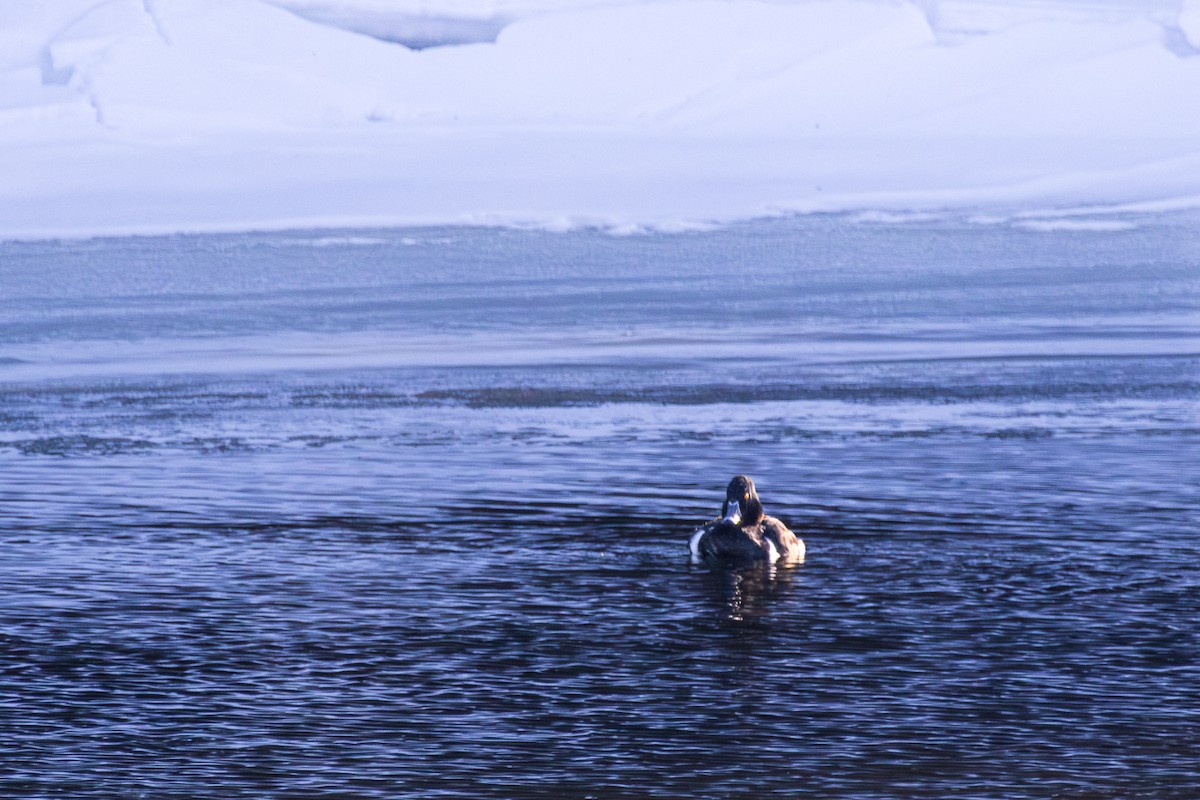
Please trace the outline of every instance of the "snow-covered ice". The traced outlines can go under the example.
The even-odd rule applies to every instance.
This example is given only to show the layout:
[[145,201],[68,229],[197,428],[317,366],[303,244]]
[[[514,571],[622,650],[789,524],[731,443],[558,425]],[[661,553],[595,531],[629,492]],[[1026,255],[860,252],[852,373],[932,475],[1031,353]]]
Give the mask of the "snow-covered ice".
[[313,226],[461,223],[605,226],[624,231],[812,211],[928,212],[944,209],[1050,219],[1115,208],[1166,209],[1200,206],[1200,0],[640,0],[57,0],[53,3],[0,0],[0,237]]

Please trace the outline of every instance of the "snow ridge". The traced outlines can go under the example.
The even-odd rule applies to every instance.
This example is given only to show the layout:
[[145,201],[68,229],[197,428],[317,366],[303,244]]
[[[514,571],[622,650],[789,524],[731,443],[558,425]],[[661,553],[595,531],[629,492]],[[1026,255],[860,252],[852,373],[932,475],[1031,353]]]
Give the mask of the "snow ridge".
[[145,12],[150,19],[159,37],[166,45],[171,46],[172,42],[156,10],[156,4],[157,0],[143,0],[143,5]]

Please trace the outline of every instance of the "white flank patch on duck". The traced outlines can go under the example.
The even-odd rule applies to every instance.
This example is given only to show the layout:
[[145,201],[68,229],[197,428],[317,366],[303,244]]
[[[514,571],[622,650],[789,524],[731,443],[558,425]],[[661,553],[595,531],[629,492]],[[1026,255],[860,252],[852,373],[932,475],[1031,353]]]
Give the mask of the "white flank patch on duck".
[[780,557],[780,553],[773,543],[767,538],[764,542],[766,547],[768,560],[771,563],[778,561]]

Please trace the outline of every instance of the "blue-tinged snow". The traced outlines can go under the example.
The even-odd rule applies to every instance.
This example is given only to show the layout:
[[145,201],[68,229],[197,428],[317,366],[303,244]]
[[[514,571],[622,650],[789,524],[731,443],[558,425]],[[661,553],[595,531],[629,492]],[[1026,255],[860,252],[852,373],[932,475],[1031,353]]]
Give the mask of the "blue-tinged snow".
[[760,2],[654,2],[511,0],[60,0],[52,5],[0,1],[0,237],[281,227],[453,223],[668,228],[782,213],[853,210],[923,212],[952,209],[1003,220],[1022,213],[1025,225],[1057,224],[1067,211],[1093,227],[1103,212],[1200,206],[1200,0],[1032,0],[1006,3],[963,0]]

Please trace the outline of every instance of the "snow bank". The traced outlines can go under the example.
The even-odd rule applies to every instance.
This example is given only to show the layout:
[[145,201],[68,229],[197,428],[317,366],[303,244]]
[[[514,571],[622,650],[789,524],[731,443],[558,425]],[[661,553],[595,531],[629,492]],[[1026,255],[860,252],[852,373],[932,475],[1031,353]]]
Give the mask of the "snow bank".
[[53,5],[0,0],[0,237],[330,225],[465,223],[666,227],[792,211],[969,209],[1013,213],[1041,208],[1126,205],[1187,207],[1200,191],[1200,0],[1035,0],[1005,4],[980,0],[860,0],[616,2],[599,0],[57,0]]
[[1178,27],[1184,43],[1193,51],[1185,55],[1195,55],[1200,54],[1200,0],[1184,0],[1178,20]]

